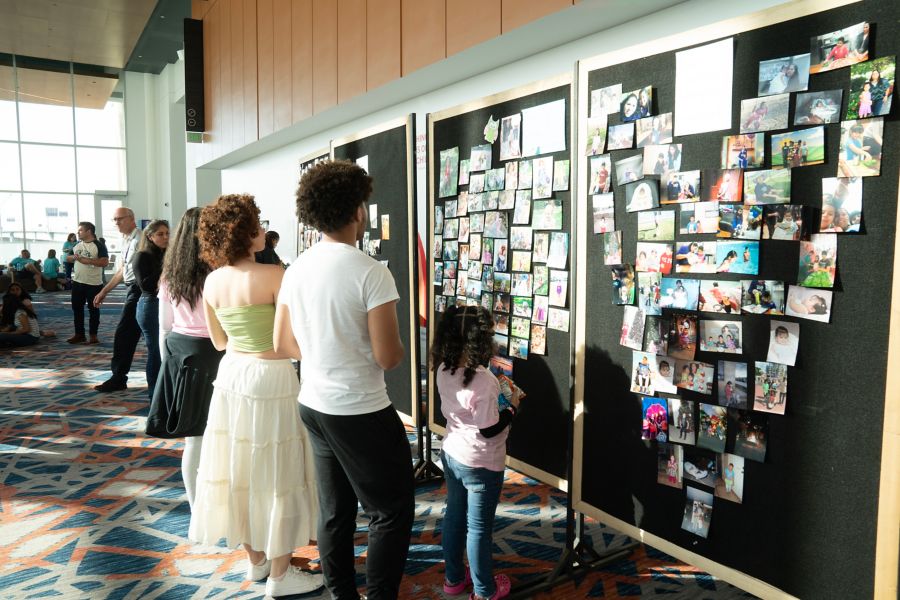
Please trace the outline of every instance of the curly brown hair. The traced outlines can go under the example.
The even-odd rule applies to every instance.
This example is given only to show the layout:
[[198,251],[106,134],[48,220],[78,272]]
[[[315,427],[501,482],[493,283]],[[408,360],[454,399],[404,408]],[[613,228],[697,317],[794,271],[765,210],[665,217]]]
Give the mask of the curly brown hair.
[[296,194],[296,210],[299,221],[325,233],[331,233],[339,230],[351,222],[359,206],[368,200],[372,192],[372,178],[366,174],[366,171],[351,161],[343,160],[322,162],[312,167],[302,176]]
[[444,313],[435,333],[431,351],[432,370],[436,371],[441,367],[454,375],[464,360],[464,369],[463,386],[467,387],[475,375],[478,366],[488,366],[494,351],[493,337],[494,331],[494,324],[490,311],[480,306],[450,306]]
[[214,269],[235,263],[250,256],[250,250],[252,246],[252,239],[259,235],[260,221],[260,211],[251,194],[229,194],[218,197],[216,202],[202,208],[197,236],[200,242],[200,257]]

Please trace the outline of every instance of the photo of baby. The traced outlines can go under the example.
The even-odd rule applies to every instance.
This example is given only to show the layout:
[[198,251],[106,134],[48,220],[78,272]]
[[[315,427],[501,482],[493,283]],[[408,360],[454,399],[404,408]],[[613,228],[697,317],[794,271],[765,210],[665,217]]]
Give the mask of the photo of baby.
[[790,366],[795,366],[799,343],[800,327],[798,323],[773,320],[770,323],[770,338],[767,357],[767,361],[773,363],[778,363]]
[[659,207],[659,184],[657,180],[648,178],[640,181],[629,183],[625,185],[625,196],[627,200],[626,209],[627,212],[636,212]]
[[839,89],[796,94],[794,117],[793,125],[812,125],[833,123],[840,121],[843,90]]

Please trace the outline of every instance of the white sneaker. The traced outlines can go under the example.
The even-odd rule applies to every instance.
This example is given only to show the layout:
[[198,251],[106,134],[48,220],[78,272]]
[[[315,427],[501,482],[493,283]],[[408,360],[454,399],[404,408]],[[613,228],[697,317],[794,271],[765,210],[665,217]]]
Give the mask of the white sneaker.
[[265,592],[267,596],[276,597],[308,593],[321,588],[324,584],[324,580],[323,575],[306,572],[296,566],[290,565],[281,580],[275,581],[270,577],[267,579]]
[[42,294],[46,292],[46,290],[41,287],[37,287],[35,291],[36,294]]
[[247,564],[248,563],[245,580],[250,581],[259,581],[268,577],[271,569],[271,560],[267,559],[258,565],[252,564],[248,558]]

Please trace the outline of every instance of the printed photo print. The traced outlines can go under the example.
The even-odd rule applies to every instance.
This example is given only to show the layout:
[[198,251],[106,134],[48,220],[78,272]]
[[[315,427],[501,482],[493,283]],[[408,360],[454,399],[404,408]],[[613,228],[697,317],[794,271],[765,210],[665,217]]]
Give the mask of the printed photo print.
[[509,356],[509,339],[507,335],[503,335],[496,333],[493,335],[494,344],[497,350],[497,354],[502,357]]
[[[673,393],[677,391],[672,382],[672,373],[668,361],[664,360],[668,373],[661,372],[658,358],[655,354],[644,352],[632,351],[631,391],[639,394],[650,395],[658,392]],[[662,399],[663,408],[667,403]]]
[[531,190],[521,190],[516,193],[516,197],[512,221],[516,225],[526,225],[530,223],[531,215]]
[[569,332],[570,320],[570,314],[569,310],[551,307],[548,313],[548,321],[547,328],[564,332]]
[[869,60],[869,43],[870,23],[863,22],[842,29],[811,38],[810,65],[810,73],[820,73],[845,67]]
[[439,192],[439,197],[444,197],[453,196],[457,194],[459,159],[459,147],[440,151],[440,169]]
[[531,190],[533,187],[533,160],[524,160],[519,162],[518,177],[518,182],[517,189],[522,190]]
[[748,363],[727,361],[718,361],[717,382],[717,396],[719,405],[728,408],[748,409],[748,395]]
[[706,448],[714,452],[719,453],[724,452],[727,438],[727,410],[725,407],[711,404],[699,403],[699,423],[697,441],[697,447]]
[[508,213],[501,211],[494,211],[485,213],[484,233],[484,237],[497,238],[504,238],[508,237],[509,230],[508,219]]
[[636,212],[655,208],[659,206],[659,182],[654,179],[645,179],[643,180],[625,184],[626,208],[626,212]]
[[646,86],[646,87],[631,91],[622,93],[620,104],[620,111],[623,122],[630,122],[653,115],[652,104],[652,86]]
[[538,158],[533,160],[533,178],[532,195],[533,199],[549,198],[552,194],[553,172],[554,161],[552,156]]
[[518,358],[524,360],[528,360],[530,340],[526,337],[521,338],[511,337],[510,342],[509,355],[514,358]]
[[[491,144],[482,144],[484,145],[473,146],[470,153],[469,172],[473,173],[477,171],[485,171],[491,168],[492,153]],[[470,178],[470,192],[474,190],[471,189],[471,175]]]
[[759,242],[751,241],[718,241],[716,249],[716,273],[732,273],[757,275],[759,267]]
[[557,230],[562,229],[563,221],[563,209],[562,200],[554,199],[549,200],[534,200],[532,203],[532,227],[536,230]]
[[[718,467],[715,454],[708,450],[695,447],[684,447],[684,468],[685,480],[691,482],[714,489],[718,474]],[[697,489],[688,487],[688,490]]]
[[672,314],[668,342],[669,356],[676,359],[686,360],[688,361],[693,360],[696,351],[697,331],[697,317],[693,315],[681,313]]
[[775,363],[757,361],[754,367],[755,374],[754,411],[765,412],[783,415],[785,413],[788,387],[788,374],[786,365]]
[[772,280],[753,280],[741,280],[742,295],[741,308],[743,313],[756,314],[783,315],[785,308],[785,291],[784,282]]
[[585,154],[591,156],[603,154],[606,144],[608,121],[606,115],[597,117],[590,117],[587,119],[586,132],[586,143]]
[[501,123],[500,161],[505,161],[521,157],[521,114],[517,114],[519,113],[502,118]]
[[813,125],[833,123],[838,122],[841,118],[841,110],[843,90],[842,89],[819,91],[796,94],[793,125]]
[[800,254],[798,276],[798,284],[805,287],[820,288],[833,288],[835,279],[837,255],[837,236],[830,234],[812,234],[809,241],[800,241]]
[[554,161],[553,182],[552,191],[567,191],[569,188],[570,160]]
[[794,366],[799,345],[799,341],[800,327],[798,323],[773,320],[770,323],[770,338],[767,357],[768,362],[784,364],[790,366]]
[[797,286],[788,286],[788,292],[786,304],[785,315],[818,321],[827,323],[830,319],[831,306],[833,294],[831,290],[806,288]]
[[850,88],[848,104],[846,115],[846,119],[860,119],[888,115],[890,111],[896,77],[896,63],[895,56],[888,56],[852,66],[850,70]]
[[700,320],[699,327],[700,351],[742,354],[742,323],[738,321],[704,320]]
[[777,169],[775,170],[762,170],[751,173],[745,173],[744,180],[744,200],[746,204],[789,204],[791,197],[791,169]]
[[694,445],[696,441],[695,408],[694,402],[678,398],[668,398],[669,425],[670,441],[680,444],[690,445]]
[[549,306],[565,307],[567,303],[568,277],[568,271],[562,270],[550,270],[549,293]]
[[620,109],[620,105],[622,94],[622,84],[617,84],[590,91],[590,117],[598,117],[618,113]]
[[604,155],[594,156],[589,159],[589,194],[594,194],[609,193],[612,191],[611,182],[611,159],[609,154],[602,154]]
[[692,279],[685,279],[678,277],[663,277],[661,281],[659,304],[661,308],[667,308],[683,310],[697,310],[699,299],[699,291],[700,281]]
[[638,154],[617,161],[615,162],[616,178],[617,185],[622,186],[627,183],[637,181],[643,177],[643,154]]
[[771,140],[772,169],[791,168],[820,164],[824,163],[825,151],[824,126],[815,127],[778,134],[773,134]]
[[672,142],[673,137],[673,113],[670,112],[650,117],[642,118],[635,121],[637,148],[653,145],[668,144]]
[[723,137],[721,156],[721,169],[736,169],[759,168],[764,165],[765,157],[765,137],[763,133],[753,133],[727,136]]
[[513,273],[511,276],[511,292],[512,296],[533,296],[533,275],[530,273]]
[[550,235],[550,243],[547,264],[550,268],[559,269],[565,269],[568,261],[569,243],[568,233],[560,232],[552,232]]
[[645,326],[645,313],[640,307],[632,306],[624,306],[623,315],[620,337],[620,345],[639,351],[643,350],[642,344]]
[[656,241],[673,240],[675,231],[675,212],[667,210],[665,211],[645,211],[638,213],[637,237],[638,241]]
[[505,189],[505,179],[506,171],[504,167],[492,169],[485,171],[485,180],[484,191],[497,191]]
[[759,62],[758,96],[767,96],[784,93],[804,91],[808,89],[810,66],[810,53],[784,57]]
[[459,171],[458,184],[461,185],[467,185],[469,182],[469,171],[470,159],[466,158],[467,159],[460,159],[458,167]]
[[759,240],[763,229],[763,207],[754,205],[720,204],[717,237],[721,238],[744,239]]
[[686,202],[690,202],[699,199],[701,178],[699,169],[690,171],[670,172],[667,178],[664,182],[665,190],[662,195],[662,204],[669,204]]
[[603,235],[604,265],[618,265],[623,263],[622,254],[622,231],[613,231]]
[[675,254],[675,271],[678,273],[714,273],[717,263],[715,262],[716,254],[716,242],[695,242],[679,243]]
[[822,178],[822,200],[823,204],[819,232],[840,233],[860,233],[862,222],[862,178]]
[[790,94],[785,93],[759,98],[746,99],[741,101],[740,133],[753,133],[757,132],[784,129],[788,128],[788,119]]
[[529,351],[531,354],[542,355],[546,355],[546,326],[538,324],[532,322],[531,329],[531,336],[529,344]]
[[727,453],[722,453],[717,458],[719,463],[718,468],[718,472],[720,476],[716,483],[715,496],[719,498],[740,504],[742,503],[744,487],[744,458],[740,456]]
[[713,280],[702,280],[700,284],[699,311],[727,314],[740,314],[741,287],[739,281]]
[[837,177],[856,177],[879,176],[881,167],[883,131],[883,117],[859,120],[841,121],[841,135],[838,160]]
[[701,202],[681,204],[679,233],[682,235],[694,235],[717,234],[719,230],[719,207],[718,202],[713,201],[711,202]]
[[612,150],[629,149],[634,146],[634,122],[628,122],[617,125],[608,126],[607,147],[608,151]]
[[538,232],[533,234],[533,256],[532,261],[535,263],[547,263],[549,256],[549,234],[545,232]]
[[536,295],[533,299],[533,309],[531,317],[533,324],[546,325],[548,317],[549,305],[549,301],[547,296]]
[[701,201],[717,201],[721,203],[737,203],[742,201],[743,195],[743,171],[739,169],[706,169],[701,171]]
[[634,304],[635,298],[635,277],[632,265],[619,265],[611,267],[612,289],[612,303],[615,305],[627,305]]
[[672,265],[672,245],[664,243],[637,242],[635,270],[639,271],[656,272],[664,274],[670,274]]
[[[676,444],[660,443],[657,450],[658,456],[658,466],[657,483],[665,485],[679,489],[683,488],[683,449]],[[671,424],[672,416],[670,412],[669,416]]]
[[[661,443],[665,443],[669,440],[668,431],[668,419],[667,400],[664,398],[646,397],[642,399],[642,439],[656,441]],[[649,379],[649,365],[647,368]]]
[[796,241],[809,238],[810,231],[816,223],[813,214],[814,208],[802,205],[767,205],[763,207],[763,215],[764,225],[762,229],[762,239],[769,240]]
[[593,233],[597,234],[606,233],[615,230],[615,216],[614,197],[612,193],[596,194],[591,197],[592,207]]
[[[644,324],[643,351],[653,353],[659,356],[666,356],[668,347],[668,336],[670,325],[670,319],[658,316],[647,316]],[[671,365],[666,364],[667,368],[671,369]]]
[[677,388],[694,391],[706,395],[711,395],[714,381],[714,365],[707,363],[696,361],[689,361],[675,360],[675,378],[674,382]]
[[[498,210],[514,210],[516,198],[520,191],[508,188],[499,193],[498,200]],[[510,170],[507,168],[507,181],[516,181],[516,177],[510,178]],[[520,192],[527,193],[530,199],[531,190],[523,190]],[[508,165],[514,165],[518,163],[508,163]]]
[[644,147],[643,156],[643,171],[644,175],[657,175],[663,180],[668,180],[668,174],[671,172],[679,171],[681,167],[682,149],[682,144],[664,144],[662,145],[652,145]]
[[[537,296],[549,296],[549,291],[550,273],[549,268],[545,265],[534,265],[533,273],[534,277],[534,286],[533,293]],[[546,318],[539,320],[543,325],[546,321]]]
[[660,299],[661,299],[660,285],[661,275],[657,272],[638,272],[638,305],[648,315],[661,315]]
[[768,415],[762,414],[748,410],[731,411],[732,423],[735,433],[734,446],[731,453],[760,463],[764,462],[767,447],[768,431]]
[[512,251],[512,271],[530,271],[531,267],[531,251]]

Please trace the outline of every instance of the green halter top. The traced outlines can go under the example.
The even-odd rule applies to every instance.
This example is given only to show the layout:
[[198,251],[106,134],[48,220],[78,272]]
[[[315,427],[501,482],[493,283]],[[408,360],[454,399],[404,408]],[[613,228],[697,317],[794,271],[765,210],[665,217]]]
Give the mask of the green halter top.
[[215,309],[215,313],[229,339],[231,346],[237,351],[249,353],[258,353],[274,349],[273,338],[275,307],[273,304],[257,304],[234,307],[224,307]]

